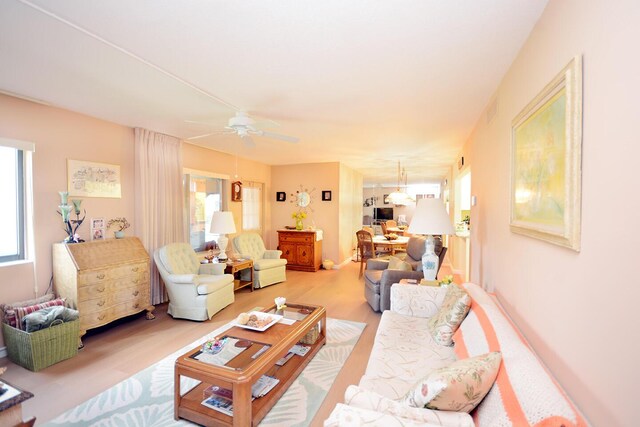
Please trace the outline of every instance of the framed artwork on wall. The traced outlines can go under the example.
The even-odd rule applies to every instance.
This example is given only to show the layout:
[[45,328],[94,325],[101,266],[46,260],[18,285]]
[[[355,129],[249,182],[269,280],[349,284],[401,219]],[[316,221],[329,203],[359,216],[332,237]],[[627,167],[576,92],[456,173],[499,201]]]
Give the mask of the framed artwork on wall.
[[286,192],[277,192],[276,195],[276,201],[281,202],[282,202],[286,201]]
[[383,203],[386,204],[390,204],[389,198],[389,194],[384,194],[383,197]]
[[328,190],[323,190],[322,193],[322,201],[331,201],[332,199],[332,192]]
[[69,196],[84,197],[121,198],[121,187],[120,166],[109,164],[67,159],[67,184]]
[[511,231],[580,251],[581,189],[582,100],[582,58],[577,56],[518,114],[512,123],[511,148],[511,201],[510,224]]
[[242,182],[238,181],[236,181],[231,183],[231,201],[242,201]]

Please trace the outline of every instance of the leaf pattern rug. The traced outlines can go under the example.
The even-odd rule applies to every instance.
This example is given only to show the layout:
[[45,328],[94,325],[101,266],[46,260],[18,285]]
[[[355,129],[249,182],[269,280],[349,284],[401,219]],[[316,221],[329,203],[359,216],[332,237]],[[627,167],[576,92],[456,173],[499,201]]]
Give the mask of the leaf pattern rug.
[[[176,358],[185,352],[228,329],[231,325],[225,325],[174,353],[61,415],[44,425],[48,427],[58,426],[133,427],[193,426],[194,424],[185,420],[175,421],[173,417],[174,365]],[[320,406],[337,375],[352,351],[366,325],[363,323],[327,318],[327,341],[324,347],[320,350],[260,424],[261,427],[308,426]],[[189,378],[181,377],[181,389],[186,390],[197,385],[197,381]]]

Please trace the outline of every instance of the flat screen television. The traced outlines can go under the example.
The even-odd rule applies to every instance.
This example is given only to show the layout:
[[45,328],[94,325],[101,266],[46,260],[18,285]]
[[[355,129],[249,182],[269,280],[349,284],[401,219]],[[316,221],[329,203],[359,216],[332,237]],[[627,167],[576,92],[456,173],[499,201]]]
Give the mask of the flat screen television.
[[374,217],[374,219],[379,220],[393,220],[394,216],[393,208],[375,208]]

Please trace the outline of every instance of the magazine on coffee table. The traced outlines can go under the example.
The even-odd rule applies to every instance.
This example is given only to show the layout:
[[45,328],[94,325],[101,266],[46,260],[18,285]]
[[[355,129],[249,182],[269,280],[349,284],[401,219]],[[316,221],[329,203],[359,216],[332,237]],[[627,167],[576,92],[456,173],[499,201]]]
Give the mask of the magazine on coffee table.
[[[233,416],[233,390],[213,385],[203,390],[204,399],[201,404],[215,410],[230,416]],[[263,396],[270,392],[279,382],[277,378],[264,375],[252,386],[252,400]]]

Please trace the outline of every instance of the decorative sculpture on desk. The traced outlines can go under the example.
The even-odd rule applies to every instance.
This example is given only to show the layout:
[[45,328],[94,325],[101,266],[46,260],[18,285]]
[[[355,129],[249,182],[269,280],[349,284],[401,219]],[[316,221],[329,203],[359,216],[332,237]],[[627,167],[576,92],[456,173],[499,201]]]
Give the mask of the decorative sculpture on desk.
[[[81,206],[82,200],[77,199],[72,201],[73,206],[68,204],[68,192],[64,191],[60,191],[61,203],[58,207],[59,211],[56,212],[61,215],[64,224],[63,228],[67,234],[67,236],[63,241],[63,243],[77,243],[84,242],[76,232],[86,217],[86,210],[84,210],[84,215],[80,219]],[[70,218],[72,207],[74,210],[76,220]]]

